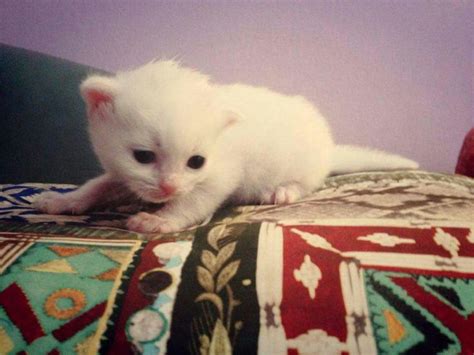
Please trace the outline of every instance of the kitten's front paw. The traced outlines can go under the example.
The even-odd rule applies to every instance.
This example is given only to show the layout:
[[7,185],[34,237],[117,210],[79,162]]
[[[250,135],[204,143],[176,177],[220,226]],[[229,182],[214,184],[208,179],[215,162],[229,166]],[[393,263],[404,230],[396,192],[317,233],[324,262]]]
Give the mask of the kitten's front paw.
[[295,183],[289,183],[287,184],[283,184],[279,186],[273,191],[270,190],[263,194],[262,199],[263,203],[279,205],[284,204],[289,204],[294,202],[298,200],[303,196],[303,192],[302,188],[299,184]]
[[73,194],[71,193],[62,194],[54,191],[50,191],[41,194],[33,203],[33,207],[38,210],[45,213],[55,215],[67,213],[77,214],[81,214],[88,208],[88,204],[85,201],[75,198]]
[[141,212],[137,214],[130,217],[127,222],[127,228],[132,231],[143,233],[157,232],[162,233],[167,233],[179,231],[180,229],[178,225],[167,219],[165,219],[157,215],[144,212]]

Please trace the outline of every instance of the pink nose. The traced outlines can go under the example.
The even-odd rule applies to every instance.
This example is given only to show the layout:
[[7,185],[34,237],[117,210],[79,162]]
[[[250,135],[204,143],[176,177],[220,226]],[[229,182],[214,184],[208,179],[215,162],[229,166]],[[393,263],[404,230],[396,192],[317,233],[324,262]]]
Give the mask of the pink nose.
[[161,182],[159,185],[159,187],[164,197],[165,196],[169,196],[174,194],[176,190],[176,187],[173,185],[166,182]]

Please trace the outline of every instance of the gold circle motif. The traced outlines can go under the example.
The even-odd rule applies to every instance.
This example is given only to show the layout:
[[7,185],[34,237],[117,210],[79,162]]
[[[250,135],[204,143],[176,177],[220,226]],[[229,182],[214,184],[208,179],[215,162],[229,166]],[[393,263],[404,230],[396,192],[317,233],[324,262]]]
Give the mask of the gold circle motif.
[[[56,291],[49,295],[45,302],[44,307],[46,314],[57,319],[63,320],[72,318],[77,314],[85,307],[86,303],[86,298],[85,294],[81,291],[75,289],[65,288]],[[70,299],[73,304],[71,307],[65,308],[59,308],[57,304],[59,300],[65,298]]]

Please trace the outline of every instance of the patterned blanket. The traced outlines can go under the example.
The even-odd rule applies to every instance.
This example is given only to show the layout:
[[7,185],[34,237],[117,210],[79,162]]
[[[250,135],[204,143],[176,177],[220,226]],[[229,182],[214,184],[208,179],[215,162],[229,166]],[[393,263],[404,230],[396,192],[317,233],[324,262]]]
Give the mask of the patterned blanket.
[[329,178],[321,189],[298,203],[280,206],[245,206],[221,209],[207,224],[179,233],[155,236],[145,242],[142,235],[125,231],[124,219],[140,206],[125,206],[80,216],[47,216],[33,210],[29,202],[45,190],[70,191],[74,186],[34,184],[0,185],[0,353],[43,354],[130,353],[169,354],[345,354],[453,353],[473,354],[474,348],[474,179],[415,171],[354,174]]

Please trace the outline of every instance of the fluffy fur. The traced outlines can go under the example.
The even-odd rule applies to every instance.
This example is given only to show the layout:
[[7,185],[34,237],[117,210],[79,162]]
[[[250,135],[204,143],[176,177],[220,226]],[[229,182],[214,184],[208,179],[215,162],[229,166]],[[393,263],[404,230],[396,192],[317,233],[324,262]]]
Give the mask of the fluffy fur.
[[[91,140],[97,155],[105,171],[104,175],[91,180],[77,190],[65,195],[50,193],[42,195],[35,204],[39,209],[49,213],[81,213],[121,190],[130,191],[143,200],[158,203],[165,202],[164,207],[153,213],[141,212],[131,217],[127,223],[129,229],[141,232],[170,232],[180,230],[200,222],[212,214],[225,202],[275,204],[290,203],[315,190],[330,173],[380,169],[417,168],[417,164],[411,160],[381,152],[351,146],[335,146],[325,119],[311,103],[299,96],[286,96],[267,89],[238,84],[232,85],[218,85],[210,82],[207,76],[171,61],[156,61],[132,71],[119,73],[113,77],[91,76],[82,83],[80,90],[87,107]],[[189,159],[196,156],[205,158],[204,164],[196,168]],[[137,151],[146,153],[150,161],[135,156]]]

